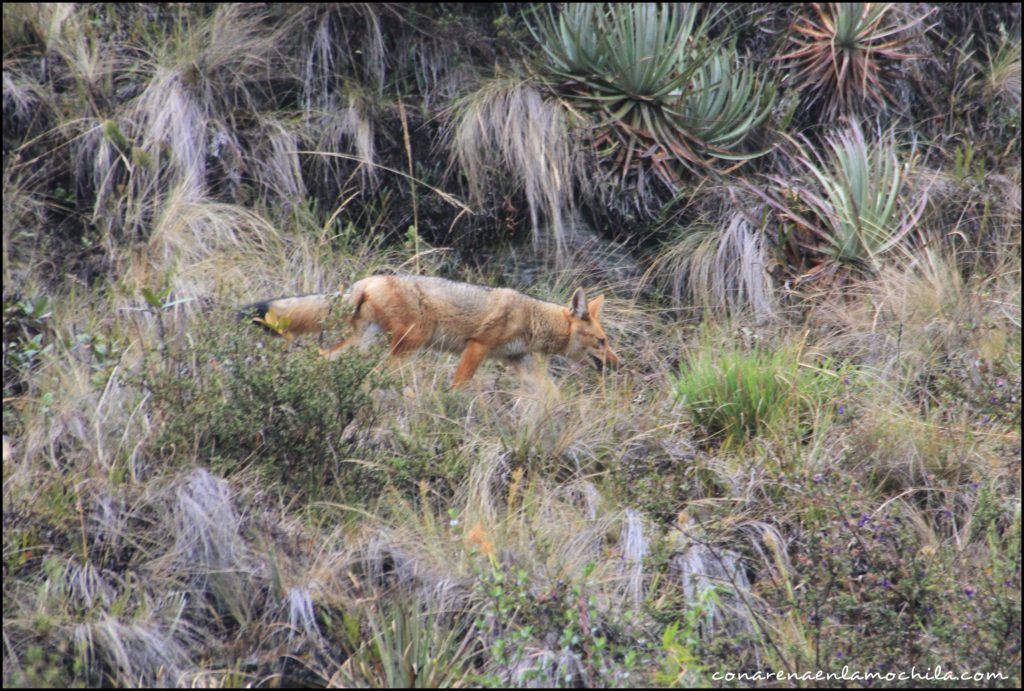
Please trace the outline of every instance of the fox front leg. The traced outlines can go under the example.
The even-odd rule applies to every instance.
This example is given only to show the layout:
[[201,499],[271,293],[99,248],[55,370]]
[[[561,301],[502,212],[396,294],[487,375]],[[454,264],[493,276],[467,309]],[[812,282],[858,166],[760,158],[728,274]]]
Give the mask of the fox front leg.
[[458,366],[455,373],[452,385],[453,390],[459,388],[471,379],[481,363],[486,357],[490,349],[489,347],[478,341],[471,340],[467,344],[463,352]]

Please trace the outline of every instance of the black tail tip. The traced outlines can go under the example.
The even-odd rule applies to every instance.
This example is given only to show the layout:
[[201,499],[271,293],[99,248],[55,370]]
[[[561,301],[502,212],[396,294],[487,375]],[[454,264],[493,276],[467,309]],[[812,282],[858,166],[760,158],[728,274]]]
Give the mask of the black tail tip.
[[237,318],[242,321],[249,320],[256,318],[265,318],[269,307],[269,301],[260,301],[240,308],[236,314]]

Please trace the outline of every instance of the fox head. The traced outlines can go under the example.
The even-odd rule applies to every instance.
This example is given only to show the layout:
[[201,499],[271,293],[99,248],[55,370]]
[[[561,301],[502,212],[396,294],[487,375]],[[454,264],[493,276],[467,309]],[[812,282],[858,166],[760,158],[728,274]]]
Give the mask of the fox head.
[[570,327],[569,340],[566,355],[577,360],[592,364],[601,372],[607,364],[616,368],[621,360],[608,344],[606,334],[598,320],[605,296],[601,295],[587,303],[583,288],[578,288],[573,295],[569,309]]

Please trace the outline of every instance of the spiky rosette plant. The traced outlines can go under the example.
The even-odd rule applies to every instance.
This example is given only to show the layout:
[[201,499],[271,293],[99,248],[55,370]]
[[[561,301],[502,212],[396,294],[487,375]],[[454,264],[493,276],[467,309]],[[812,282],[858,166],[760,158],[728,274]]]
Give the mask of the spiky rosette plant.
[[910,31],[923,22],[927,15],[917,17],[901,25],[891,20],[893,3],[813,3],[809,10],[801,11],[792,24],[790,38],[794,50],[777,58],[789,69],[797,90],[808,94],[807,107],[820,106],[822,115],[827,119],[835,119],[838,115],[860,113],[871,107],[883,107],[894,101],[888,84],[899,61],[916,57],[902,49],[914,35]]
[[913,154],[905,160],[901,157],[892,131],[869,142],[856,121],[847,128],[827,138],[827,151],[822,153],[805,141],[806,146],[797,145],[794,162],[808,173],[806,180],[794,180],[773,175],[765,176],[772,186],[767,193],[751,188],[769,204],[780,221],[779,245],[790,254],[788,261],[802,279],[822,275],[834,269],[877,271],[884,254],[893,249],[914,228],[924,209],[927,195],[922,193],[916,201],[912,199],[907,182]]
[[751,70],[741,65],[733,47],[708,37],[709,14],[700,19],[700,9],[695,3],[668,4],[638,3],[634,4],[569,4],[560,13],[547,6],[538,13],[537,27],[530,27],[548,59],[545,72],[553,89],[570,100],[573,107],[592,116],[599,125],[595,139],[603,160],[610,161],[622,179],[634,173],[641,187],[648,170],[674,190],[685,168],[702,173],[724,161],[746,161],[763,153],[743,151],[741,145],[770,112],[775,90]]

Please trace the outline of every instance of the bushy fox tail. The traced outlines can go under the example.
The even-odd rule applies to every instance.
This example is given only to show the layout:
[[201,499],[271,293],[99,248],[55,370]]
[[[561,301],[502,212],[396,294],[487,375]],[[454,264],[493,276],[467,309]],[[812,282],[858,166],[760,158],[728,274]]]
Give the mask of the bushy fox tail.
[[299,335],[309,333],[320,333],[330,312],[331,304],[338,294],[312,294],[302,296],[282,297],[256,302],[241,308],[237,313],[238,319],[250,321],[289,340]]
[[352,306],[352,315],[353,319],[358,317],[361,307],[366,298],[365,289],[365,281],[359,281],[350,287],[349,292],[346,294],[342,285],[342,292],[350,305]]

